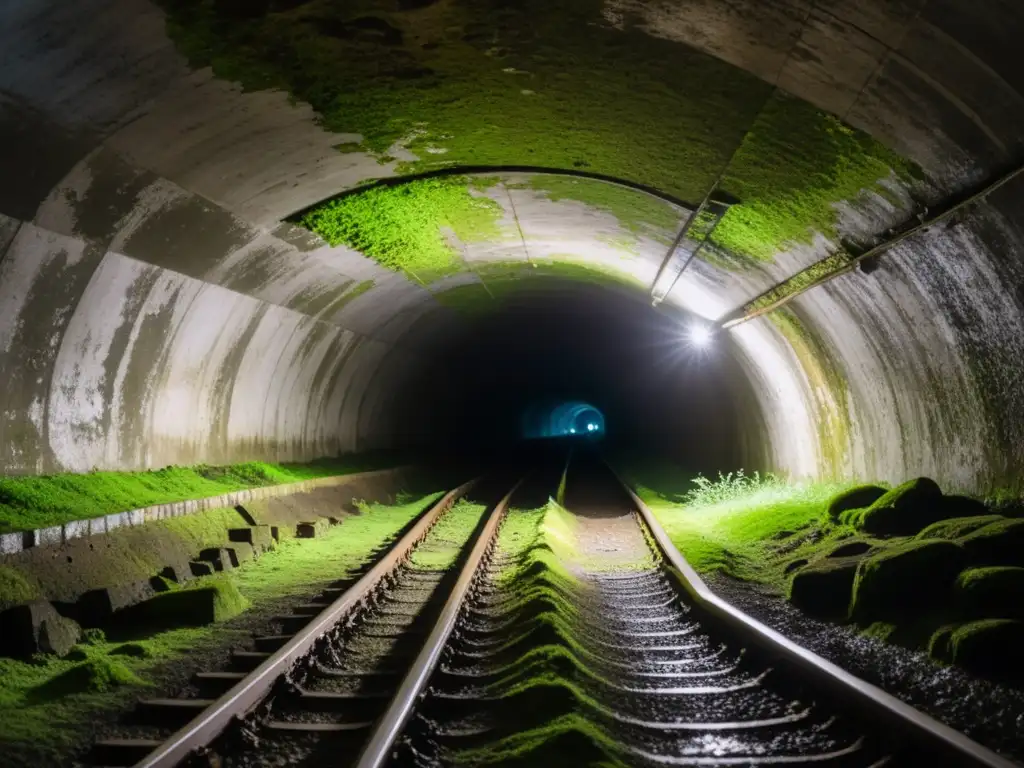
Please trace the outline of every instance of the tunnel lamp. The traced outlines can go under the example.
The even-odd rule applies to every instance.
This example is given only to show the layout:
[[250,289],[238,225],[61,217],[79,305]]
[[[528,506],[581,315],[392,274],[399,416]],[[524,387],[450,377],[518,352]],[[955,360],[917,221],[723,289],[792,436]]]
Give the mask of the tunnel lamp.
[[713,332],[711,328],[705,324],[695,323],[689,328],[689,335],[690,341],[695,347],[702,348],[709,346],[713,338]]
[[569,432],[572,434],[575,434],[576,431],[575,428],[570,428]]

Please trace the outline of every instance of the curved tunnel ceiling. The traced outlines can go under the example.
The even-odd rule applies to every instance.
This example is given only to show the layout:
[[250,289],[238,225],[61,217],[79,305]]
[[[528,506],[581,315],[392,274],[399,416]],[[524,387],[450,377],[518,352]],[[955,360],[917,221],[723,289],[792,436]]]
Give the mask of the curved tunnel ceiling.
[[[258,458],[296,459],[415,441],[438,425],[415,417],[408,389],[481,317],[570,281],[647,294],[667,291],[666,311],[718,320],[796,274],[796,287],[978,189],[1021,162],[1024,86],[1015,58],[1024,11],[1009,2],[981,8],[964,0],[779,2],[616,0],[521,4],[368,0],[343,10],[326,1],[96,0],[9,5],[0,14],[0,132],[5,178],[0,188],[0,465],[6,472],[40,472]],[[734,408],[758,423],[744,462],[801,476],[858,476],[895,480],[923,473],[959,488],[981,490],[1016,484],[1021,474],[1024,388],[1017,375],[1024,350],[1020,256],[1023,183],[1018,179],[864,265],[795,297],[785,307],[728,330],[721,344],[747,378]],[[708,236],[685,238],[658,285],[659,268],[683,224],[706,198],[733,204]],[[503,170],[513,166],[596,174],[657,191],[664,197],[580,176]],[[362,190],[369,180],[442,169],[454,175]],[[678,260],[701,245],[697,257],[673,286]]]

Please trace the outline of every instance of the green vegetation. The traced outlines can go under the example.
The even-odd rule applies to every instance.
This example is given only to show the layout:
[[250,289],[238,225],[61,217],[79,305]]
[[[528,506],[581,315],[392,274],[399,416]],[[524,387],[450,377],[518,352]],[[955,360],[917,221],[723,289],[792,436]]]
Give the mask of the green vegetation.
[[441,517],[421,544],[413,552],[409,561],[411,568],[423,570],[444,571],[454,566],[487,508],[485,505],[462,499],[455,503],[450,510]]
[[1024,635],[1021,607],[1024,590],[1024,521],[986,513],[987,506],[969,497],[943,495],[935,482],[921,477],[890,490],[870,485],[787,485],[772,477],[754,479],[732,473],[715,483],[701,478],[687,495],[671,494],[671,500],[646,487],[638,490],[686,558],[701,572],[717,572],[763,585],[813,616],[855,623],[867,636],[927,652],[936,660],[959,664],[973,672],[1005,680],[1024,680],[1024,668],[1015,649]]
[[502,207],[486,196],[471,193],[493,184],[495,180],[452,176],[420,180],[394,186],[373,187],[361,193],[342,196],[322,203],[301,215],[299,223],[320,235],[332,245],[344,244],[356,249],[389,269],[405,272],[423,285],[463,268],[456,247],[448,242],[443,230],[447,227],[463,243],[501,238],[498,222],[503,214]]
[[238,569],[194,582],[188,590],[217,589],[221,599],[217,622],[206,626],[162,631],[152,626],[129,642],[112,642],[101,630],[86,630],[78,646],[64,659],[42,657],[29,663],[0,657],[0,722],[0,753],[17,754],[20,766],[67,764],[68,756],[85,745],[90,725],[98,713],[123,708],[146,687],[154,690],[166,680],[179,681],[182,656],[244,642],[252,630],[224,618],[247,602],[247,613],[270,615],[280,612],[280,600],[302,593],[311,593],[355,571],[372,552],[398,534],[411,520],[443,494],[439,492],[423,496],[402,495],[399,504],[360,503],[360,514],[346,517],[321,538],[284,540],[272,551]]
[[377,0],[340,4],[324,0],[282,6],[261,2],[240,6],[208,0],[162,0],[171,36],[195,67],[212,66],[217,76],[240,82],[248,89],[280,88],[311,104],[328,130],[361,134],[361,147],[386,162],[407,151],[417,158],[398,167],[403,173],[462,165],[520,165],[584,169],[649,184],[688,200],[700,200],[726,163],[772,88],[746,72],[691,48],[645,34],[632,25],[617,30],[605,20],[599,0],[572,0],[558,5],[535,0],[512,4],[489,0],[399,6]]
[[802,270],[776,285],[743,306],[742,310],[745,315],[766,309],[791,296],[802,292],[820,281],[838,274],[851,268],[847,253],[843,252],[832,254]]
[[152,505],[217,495],[241,489],[297,482],[303,480],[362,471],[375,465],[354,456],[350,459],[325,459],[305,464],[275,464],[254,462],[225,466],[200,465],[189,467],[172,466],[158,470],[135,472],[98,471],[81,474],[65,474],[0,478],[0,533],[58,525],[74,520],[91,518]]
[[921,174],[917,168],[864,133],[794,97],[778,91],[768,101],[739,148],[722,181],[721,188],[741,202],[731,207],[713,234],[713,242],[737,254],[762,261],[771,261],[775,253],[790,244],[810,242],[815,231],[837,241],[835,202],[856,199],[866,190],[890,196],[880,182],[894,175],[906,184]]
[[592,179],[553,175],[535,174],[530,181],[530,187],[542,193],[553,202],[566,199],[577,201],[596,209],[606,211],[615,216],[623,227],[633,235],[653,238],[668,247],[684,221],[683,211],[665,201],[644,192]]
[[781,594],[789,581],[783,569],[791,561],[822,554],[839,542],[840,531],[829,530],[829,534],[821,540],[808,536],[813,531],[831,528],[826,507],[832,496],[849,487],[841,484],[789,484],[774,476],[749,476],[734,472],[715,483],[697,478],[697,489],[686,496],[681,503],[667,500],[650,488],[638,487],[638,494],[652,509],[676,545],[694,567],[705,572],[722,571],[734,577],[773,585]]

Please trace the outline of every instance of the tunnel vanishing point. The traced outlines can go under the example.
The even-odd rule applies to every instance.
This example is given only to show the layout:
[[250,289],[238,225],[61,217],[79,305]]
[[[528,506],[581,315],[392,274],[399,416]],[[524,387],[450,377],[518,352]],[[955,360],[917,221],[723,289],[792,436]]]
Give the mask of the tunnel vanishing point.
[[[1018,64],[1024,5],[960,0],[559,0],[309,0],[39,0],[0,8],[0,472],[23,474],[262,460],[285,461],[513,431],[530,401],[563,395],[599,406],[615,430],[717,463],[780,471],[793,477],[901,480],[923,474],[966,492],[1018,491],[1024,474],[1024,177],[1024,73]],[[715,331],[712,351],[689,349],[685,328],[696,321]]]

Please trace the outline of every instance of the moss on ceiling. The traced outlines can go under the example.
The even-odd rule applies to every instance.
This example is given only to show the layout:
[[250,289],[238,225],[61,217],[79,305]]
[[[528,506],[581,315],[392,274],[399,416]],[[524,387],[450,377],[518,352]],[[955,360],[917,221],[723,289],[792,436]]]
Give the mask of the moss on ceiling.
[[445,228],[463,243],[493,240],[502,236],[497,224],[504,212],[496,202],[479,193],[498,182],[492,178],[451,176],[419,180],[395,186],[376,187],[330,200],[301,215],[297,221],[334,245],[345,244],[360,251],[386,268],[404,271],[417,281],[426,284],[464,268],[459,252],[445,235]]
[[809,243],[816,231],[835,241],[838,237],[836,202],[854,201],[867,190],[892,199],[892,193],[883,183],[895,180],[909,186],[920,173],[919,169],[862,132],[796,98],[779,92],[766,103],[723,176],[720,188],[741,202],[729,209],[711,237],[713,243],[737,255],[761,261],[771,261],[775,253],[794,243]]
[[642,182],[688,200],[700,199],[729,159],[770,92],[770,87],[738,68],[681,45],[651,37],[636,29],[617,30],[603,18],[601,0],[523,0],[514,4],[495,0],[443,0],[431,4],[377,0],[291,2],[264,0],[158,0],[168,13],[169,33],[194,66],[211,66],[218,76],[240,82],[248,89],[278,87],[313,105],[328,130],[361,134],[360,147],[387,161],[403,146],[418,157],[400,169],[409,172],[461,165],[527,165],[587,170]]
[[[721,189],[739,200],[714,232],[708,259],[730,270],[767,260],[789,244],[810,241],[815,231],[837,239],[837,202],[856,199],[866,190],[889,194],[880,182],[894,178],[908,182],[917,170],[873,139],[798,99],[779,92],[743,70],[681,44],[649,36],[626,19],[616,28],[603,16],[601,0],[526,0],[513,4],[497,0],[351,0],[158,0],[167,11],[169,33],[194,66],[211,66],[218,76],[241,82],[247,89],[280,88],[315,107],[325,129],[358,136],[337,150],[369,152],[385,163],[400,157],[399,173],[413,173],[460,166],[518,165],[585,170],[647,185],[680,199],[699,203],[722,173]],[[673,207],[626,188],[559,177],[537,177],[530,183],[553,200],[572,199],[614,214],[633,236],[647,234],[671,242]],[[442,275],[455,269],[452,255],[436,242],[425,251],[418,269]],[[391,242],[368,254],[390,267],[398,266]],[[353,232],[339,233],[320,220],[335,242],[353,243]],[[369,230],[363,229],[357,240],[369,244]]]

